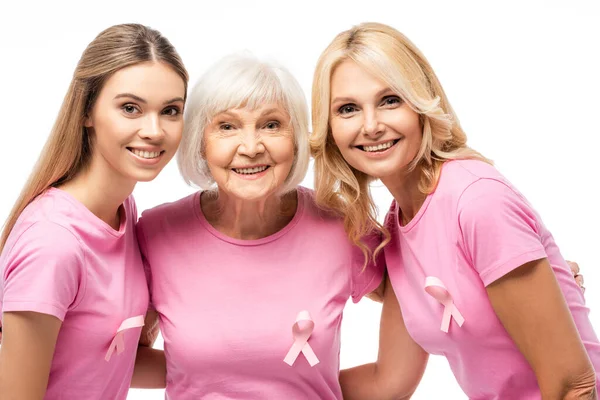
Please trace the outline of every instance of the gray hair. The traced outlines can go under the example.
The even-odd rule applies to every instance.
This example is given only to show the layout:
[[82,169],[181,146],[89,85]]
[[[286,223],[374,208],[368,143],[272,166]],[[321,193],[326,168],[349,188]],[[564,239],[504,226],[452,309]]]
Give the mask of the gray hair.
[[244,107],[255,109],[264,104],[272,103],[279,104],[289,115],[295,143],[295,158],[290,172],[279,193],[283,194],[296,188],[305,176],[308,168],[310,154],[308,136],[308,109],[304,92],[297,81],[288,70],[281,66],[261,60],[247,53],[226,56],[209,68],[197,82],[188,97],[185,114],[185,124],[182,139],[177,156],[177,163],[181,174],[187,184],[204,189],[214,188],[215,183],[203,154],[205,130],[215,115],[230,109]]

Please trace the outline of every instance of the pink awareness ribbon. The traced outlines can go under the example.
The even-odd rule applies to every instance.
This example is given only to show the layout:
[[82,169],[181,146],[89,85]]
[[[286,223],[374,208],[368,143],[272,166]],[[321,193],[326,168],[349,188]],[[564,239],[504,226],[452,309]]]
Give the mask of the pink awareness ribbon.
[[291,366],[292,366],[301,352],[304,354],[311,367],[319,363],[318,359],[308,342],[308,340],[314,329],[314,323],[308,311],[300,311],[292,328],[294,342],[284,359],[284,362]]
[[115,351],[115,349],[117,354],[121,354],[124,350],[125,345],[124,340],[124,331],[128,329],[144,326],[144,315],[139,315],[134,317],[129,318],[123,321],[117,331],[112,341],[106,354],[105,359],[108,362]]
[[454,303],[450,294],[440,279],[431,276],[427,276],[425,282],[425,291],[444,306],[443,315],[441,325],[441,330],[446,333],[448,332],[451,319],[453,316],[455,321],[461,328],[464,322],[464,318]]

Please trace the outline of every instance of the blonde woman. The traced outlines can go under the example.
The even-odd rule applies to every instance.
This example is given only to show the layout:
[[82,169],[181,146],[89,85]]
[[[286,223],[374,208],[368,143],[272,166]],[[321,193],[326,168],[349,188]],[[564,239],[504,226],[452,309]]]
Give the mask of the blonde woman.
[[[349,236],[355,244],[374,227],[386,237],[384,250],[389,278],[386,285],[378,362],[344,371],[341,378],[345,399],[405,398],[413,393],[422,375],[429,353],[446,356],[459,384],[470,399],[596,399],[600,344],[589,320],[582,293],[548,230],[530,204],[483,156],[466,146],[466,137],[431,66],[417,48],[399,32],[382,24],[366,23],[339,34],[319,58],[313,85],[313,134],[311,146],[315,159],[317,202],[344,215]],[[384,226],[377,224],[368,185],[373,179],[380,179],[395,198]]]
[[0,397],[5,400],[64,399],[125,399],[132,374],[139,336],[148,304],[147,286],[135,233],[137,211],[131,194],[137,182],[153,180],[175,153],[183,130],[183,112],[188,76],[179,56],[169,41],[156,31],[141,25],[128,24],[114,26],[100,33],[87,47],[78,64],[55,125],[37,164],[7,220],[0,242],[0,304],[3,333],[0,355]]

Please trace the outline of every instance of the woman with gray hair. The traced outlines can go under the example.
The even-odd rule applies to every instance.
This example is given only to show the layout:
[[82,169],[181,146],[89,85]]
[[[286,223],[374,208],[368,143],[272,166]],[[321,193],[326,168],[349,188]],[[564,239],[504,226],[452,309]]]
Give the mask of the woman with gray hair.
[[[303,398],[342,399],[339,381],[340,328],[343,309],[349,297],[356,301],[377,288],[382,281],[383,262],[365,264],[364,252],[348,240],[342,220],[318,208],[311,190],[298,186],[306,174],[309,160],[307,105],[300,86],[287,70],[244,55],[234,55],[217,62],[200,80],[190,94],[186,111],[184,133],[178,156],[178,164],[185,181],[204,189],[173,203],[165,204],[144,212],[138,224],[138,238],[147,269],[153,310],[149,312],[142,344],[150,346],[157,332],[157,319],[163,334],[167,369],[166,390],[168,399],[206,398],[257,399]],[[153,375],[142,367],[160,364],[160,352],[157,363],[145,363],[154,350],[140,348],[134,386],[147,386],[150,381],[164,383],[164,369]],[[366,242],[372,252],[379,239],[373,238],[373,246]]]

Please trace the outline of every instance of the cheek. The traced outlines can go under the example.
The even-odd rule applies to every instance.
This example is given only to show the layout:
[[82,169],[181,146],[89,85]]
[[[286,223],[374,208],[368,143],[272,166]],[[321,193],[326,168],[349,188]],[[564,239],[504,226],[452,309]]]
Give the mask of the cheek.
[[168,132],[168,137],[174,142],[176,146],[178,146],[181,140],[184,126],[183,120],[172,123],[173,124],[169,125]]
[[349,147],[353,140],[356,135],[355,134],[356,129],[354,125],[355,125],[355,121],[349,120],[336,119],[330,123],[331,129],[331,134],[336,144],[341,150]]
[[96,141],[108,146],[121,145],[127,144],[131,139],[131,135],[136,132],[139,124],[137,120],[128,119],[114,113],[109,113],[100,116],[94,120],[94,129],[96,136]]
[[212,169],[216,167],[222,167],[224,163],[225,156],[227,153],[226,146],[219,146],[220,141],[208,139],[206,142],[203,155],[209,166]]
[[290,165],[293,163],[295,155],[294,152],[294,141],[291,136],[289,137],[272,137],[264,140],[263,142],[270,156],[276,164]]

